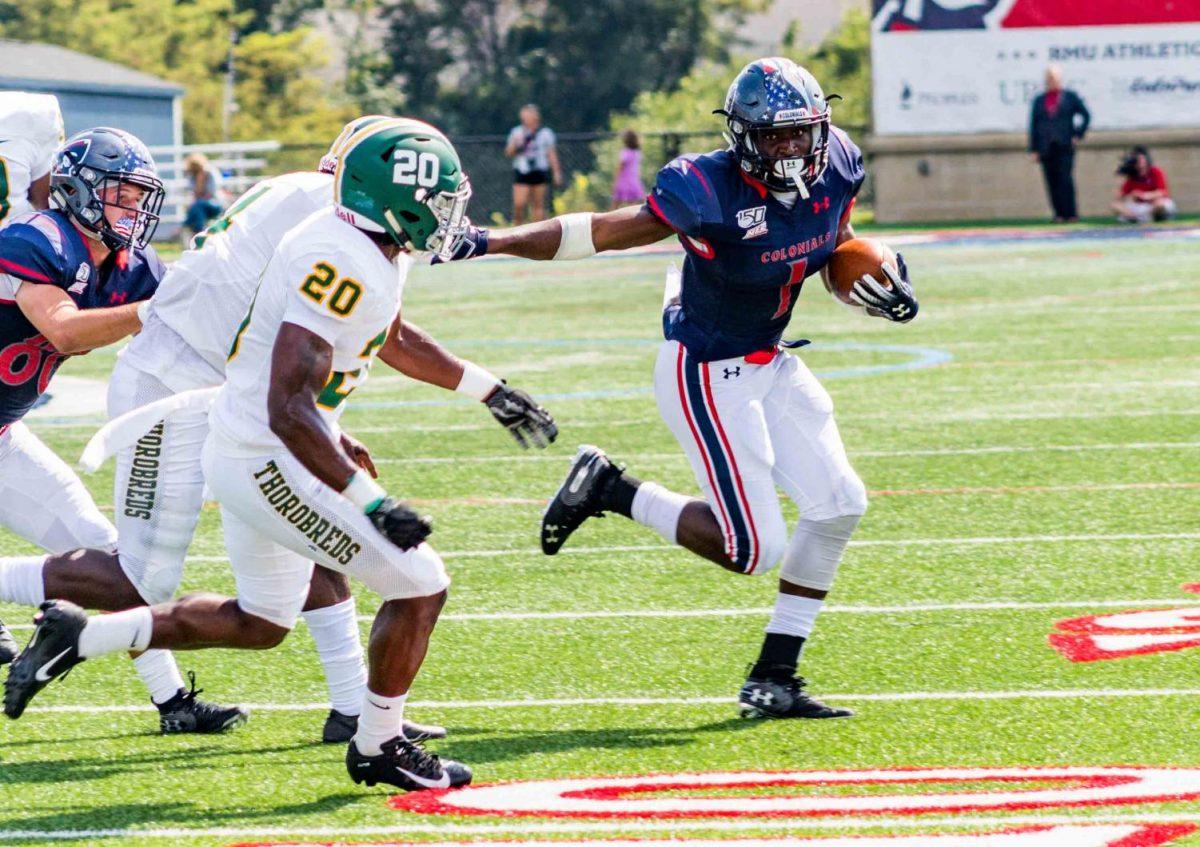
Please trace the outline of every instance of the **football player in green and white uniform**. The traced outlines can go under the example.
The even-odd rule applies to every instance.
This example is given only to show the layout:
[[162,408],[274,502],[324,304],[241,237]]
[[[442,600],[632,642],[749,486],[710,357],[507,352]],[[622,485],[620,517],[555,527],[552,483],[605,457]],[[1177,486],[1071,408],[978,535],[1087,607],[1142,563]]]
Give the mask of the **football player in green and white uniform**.
[[[318,171],[289,173],[256,183],[206,230],[170,269],[143,313],[143,328],[122,353],[110,379],[108,404],[111,419],[180,393],[222,385],[231,343],[249,307],[262,275],[284,235],[319,209],[332,208],[334,172],[342,147],[360,129],[388,118],[374,114],[349,122],[322,159]],[[71,551],[62,555],[0,557],[0,600],[37,605],[45,599],[66,599],[88,608],[112,611],[169,601],[178,588],[203,501],[201,449],[209,430],[207,407],[179,409],[134,434],[141,439],[117,451],[114,498],[119,550]],[[315,642],[328,687],[331,707],[321,737],[328,743],[346,742],[354,734],[366,679],[356,606],[345,575],[317,566],[302,614]],[[555,436],[554,422],[524,392],[509,387],[473,362],[456,360],[415,324],[401,321],[395,339],[380,352],[385,363],[408,376],[466,394],[482,402],[518,440],[543,446]],[[149,651],[135,661],[156,705],[169,704],[184,682],[168,651]],[[205,709],[192,716],[160,708],[162,732],[206,732],[224,730],[233,712]],[[405,733],[415,740],[444,735],[444,729],[406,722]],[[401,275],[407,273],[410,258],[403,254],[396,259]],[[343,447],[356,452],[362,449],[343,435]]]
[[[368,650],[369,674],[356,733],[347,750],[347,767],[354,782],[383,783],[411,790],[466,785],[470,769],[430,754],[402,733],[403,705],[410,686],[421,665],[450,581],[439,556],[426,542],[430,521],[386,493],[343,449],[338,421],[349,394],[365,381],[374,359],[396,343],[404,265],[396,262],[410,249],[449,255],[460,237],[470,189],[452,144],[435,128],[414,120],[387,119],[363,127],[344,142],[334,176],[334,206],[314,213],[284,237],[268,266],[252,306],[232,345],[224,384],[216,397],[203,459],[205,476],[222,509],[226,544],[236,580],[237,599],[197,594],[168,603],[89,618],[78,606],[62,601],[43,604],[31,642],[14,663],[4,690],[6,713],[17,716],[36,692],[82,660],[127,649],[224,647],[267,648],[280,643],[294,624],[306,600],[313,563],[354,576],[378,592],[384,601],[375,619]],[[461,365],[450,357],[428,364],[429,382],[461,379]]]
[[57,98],[53,95],[20,91],[0,91],[0,227],[20,214],[48,208],[50,193],[50,173],[55,153],[64,140],[63,120]]

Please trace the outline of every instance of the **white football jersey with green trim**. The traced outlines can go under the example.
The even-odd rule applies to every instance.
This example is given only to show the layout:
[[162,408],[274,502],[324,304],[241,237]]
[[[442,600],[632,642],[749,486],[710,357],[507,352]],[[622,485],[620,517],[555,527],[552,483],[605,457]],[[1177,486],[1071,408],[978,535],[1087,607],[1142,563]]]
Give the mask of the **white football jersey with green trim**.
[[54,155],[64,140],[63,122],[58,100],[54,95],[15,91],[0,92],[0,227],[17,216],[35,210],[27,197],[33,182],[47,175],[52,167]]
[[273,351],[282,323],[295,324],[322,338],[333,347],[332,370],[317,402],[318,410],[335,431],[349,393],[364,383],[373,362],[399,312],[403,285],[411,260],[403,253],[396,262],[388,261],[376,244],[364,233],[337,217],[332,206],[314,213],[284,237],[266,269],[248,313],[234,338],[226,368],[226,381],[216,400],[209,420],[221,451],[227,455],[259,455],[279,449],[282,444],[270,429],[267,408]]
[[[152,311],[220,374],[224,368],[234,334],[245,315],[263,272],[284,235],[317,211],[332,203],[332,175],[316,172],[296,172],[264,180],[251,187],[194,240],[195,248],[187,251],[169,270],[152,299]],[[162,363],[157,362],[153,350],[141,350],[134,339],[126,355],[135,356],[134,366],[153,374]]]

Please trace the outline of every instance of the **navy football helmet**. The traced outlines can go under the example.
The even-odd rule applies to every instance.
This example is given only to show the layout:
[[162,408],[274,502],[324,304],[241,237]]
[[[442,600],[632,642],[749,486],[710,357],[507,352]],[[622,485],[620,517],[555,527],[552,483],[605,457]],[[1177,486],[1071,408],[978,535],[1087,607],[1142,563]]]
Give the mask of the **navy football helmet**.
[[[803,197],[809,197],[809,188],[820,179],[827,165],[831,112],[829,104],[818,82],[808,71],[786,58],[771,57],[757,60],[744,67],[729,87],[724,108],[713,112],[725,116],[729,131],[727,138],[745,173],[776,191],[798,190]],[[801,141],[805,151],[800,155],[771,156],[768,150],[770,137],[784,135],[796,136],[792,146]]]
[[[153,159],[145,145],[136,137],[120,129],[97,127],[71,136],[57,152],[51,174],[51,193],[58,207],[112,250],[132,247],[144,247],[151,239],[158,225],[165,192]],[[136,205],[123,205],[120,195],[123,185],[132,185],[144,190]],[[119,208],[125,213],[114,226],[105,215],[106,208]]]

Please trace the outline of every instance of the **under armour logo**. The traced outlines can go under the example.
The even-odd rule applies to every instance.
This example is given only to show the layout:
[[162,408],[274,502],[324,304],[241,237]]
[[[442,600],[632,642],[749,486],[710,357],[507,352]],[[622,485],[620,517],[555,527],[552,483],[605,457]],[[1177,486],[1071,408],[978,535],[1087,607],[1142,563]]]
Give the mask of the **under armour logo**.
[[549,525],[545,527],[545,538],[547,542],[553,544],[558,542],[558,532],[559,528],[555,525]]
[[769,705],[774,701],[774,696],[772,692],[760,689],[752,692],[749,698],[752,703],[760,703],[765,705]]
[[109,300],[110,304],[124,304],[128,297],[128,292],[113,292],[110,296]]
[[893,314],[898,317],[904,317],[908,315],[910,311],[908,304],[900,303],[893,307]]
[[732,368],[723,368],[723,378],[728,379],[740,376],[740,366],[736,366]]

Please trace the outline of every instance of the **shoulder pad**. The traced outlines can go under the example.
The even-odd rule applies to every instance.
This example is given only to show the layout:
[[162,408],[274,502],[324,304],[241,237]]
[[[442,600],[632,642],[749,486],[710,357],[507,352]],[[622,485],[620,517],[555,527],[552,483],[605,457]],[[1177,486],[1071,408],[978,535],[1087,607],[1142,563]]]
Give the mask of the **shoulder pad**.
[[55,222],[45,212],[36,212],[15,219],[0,231],[0,271],[25,281],[44,284],[50,284],[65,288],[73,282],[73,268],[69,273],[67,268],[68,262],[62,244],[62,234]]
[[706,164],[693,155],[685,155],[675,159],[659,171],[656,182],[647,199],[648,204],[656,216],[680,233],[699,236],[707,225],[719,224],[721,220],[721,204]]
[[856,194],[865,180],[866,175],[862,152],[843,130],[834,126],[830,126],[829,167],[835,170],[837,174],[850,183],[852,187],[852,194]]

